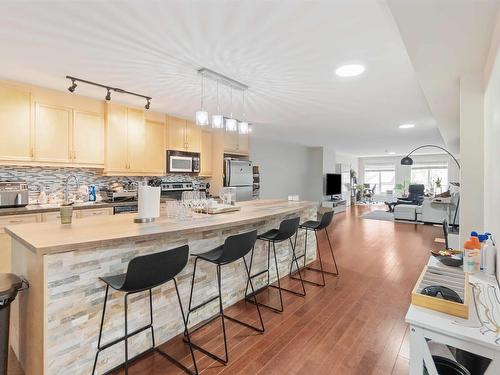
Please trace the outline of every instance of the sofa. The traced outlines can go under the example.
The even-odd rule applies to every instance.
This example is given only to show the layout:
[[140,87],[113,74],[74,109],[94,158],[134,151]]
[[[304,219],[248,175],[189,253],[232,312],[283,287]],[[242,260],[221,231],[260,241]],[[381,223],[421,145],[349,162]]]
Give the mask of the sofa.
[[[446,219],[451,224],[453,220],[459,197],[459,194],[453,194],[449,200],[444,200],[439,203],[430,198],[425,198],[421,205],[400,204],[394,207],[394,220],[400,220],[415,221],[433,224],[441,224]],[[459,218],[457,214],[456,224],[458,224]]]

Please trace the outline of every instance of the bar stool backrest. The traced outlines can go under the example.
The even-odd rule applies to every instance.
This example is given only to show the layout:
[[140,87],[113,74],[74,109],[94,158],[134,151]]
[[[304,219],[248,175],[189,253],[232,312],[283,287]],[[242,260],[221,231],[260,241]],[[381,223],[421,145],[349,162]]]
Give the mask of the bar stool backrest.
[[250,252],[250,250],[254,247],[257,237],[257,229],[252,231],[227,237],[224,243],[221,257],[219,258],[219,262],[224,263],[229,263],[239,259],[243,257]]
[[286,240],[291,237],[297,232],[300,222],[300,217],[296,217],[289,219],[283,220],[280,224],[279,228],[279,232],[275,239],[275,240],[280,241]]
[[324,213],[322,217],[319,226],[315,229],[317,230],[321,230],[327,228],[331,223],[333,219],[334,213],[334,211],[329,211],[325,213]]
[[172,279],[181,272],[186,265],[188,260],[189,250],[188,244],[183,246],[168,250],[152,254],[136,257],[129,262],[124,284],[121,290],[130,292],[149,289],[162,284]]

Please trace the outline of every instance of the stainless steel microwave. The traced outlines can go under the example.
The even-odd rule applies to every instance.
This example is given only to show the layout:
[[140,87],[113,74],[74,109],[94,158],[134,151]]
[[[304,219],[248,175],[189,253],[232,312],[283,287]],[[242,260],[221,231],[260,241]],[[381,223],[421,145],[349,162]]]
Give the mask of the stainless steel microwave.
[[200,173],[200,153],[185,152],[181,151],[167,150],[167,173]]

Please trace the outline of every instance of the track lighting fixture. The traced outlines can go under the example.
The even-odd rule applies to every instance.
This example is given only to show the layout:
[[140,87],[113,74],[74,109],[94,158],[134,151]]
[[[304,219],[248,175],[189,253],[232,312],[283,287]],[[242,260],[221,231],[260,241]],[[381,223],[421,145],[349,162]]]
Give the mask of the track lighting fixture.
[[73,93],[75,90],[77,86],[77,83],[76,85],[75,80],[72,80],[72,84],[68,89],[69,91]]
[[114,87],[109,86],[94,82],[70,76],[66,76],[66,78],[71,80],[72,84],[68,89],[70,92],[74,92],[77,86],[76,81],[103,88],[107,90],[107,93],[105,97],[106,102],[111,100],[111,91],[119,93],[131,95],[143,98],[147,100],[145,107],[145,109],[149,109],[151,103],[152,97],[124,90],[120,88]]

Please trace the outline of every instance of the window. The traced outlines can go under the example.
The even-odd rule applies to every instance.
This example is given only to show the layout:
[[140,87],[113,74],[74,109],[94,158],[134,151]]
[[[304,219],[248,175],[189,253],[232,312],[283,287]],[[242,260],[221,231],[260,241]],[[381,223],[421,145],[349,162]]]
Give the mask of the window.
[[369,165],[365,166],[364,175],[364,184],[369,184],[372,188],[375,184],[375,193],[384,193],[388,191],[394,189],[395,181],[395,168],[393,164],[389,165]]
[[441,181],[441,191],[445,191],[448,190],[448,164],[439,164],[417,164],[412,166],[411,173],[411,183],[421,184],[425,185],[426,190],[431,191],[436,191],[436,182],[439,178]]

